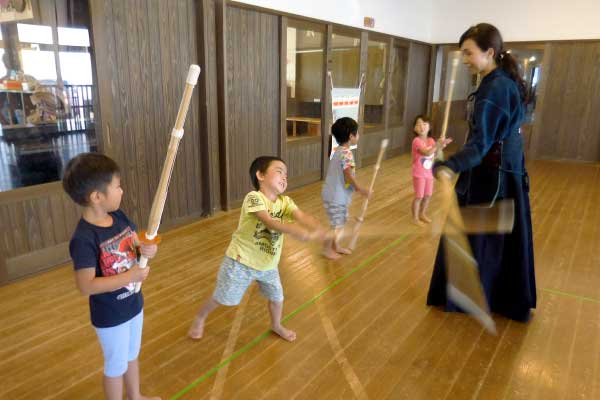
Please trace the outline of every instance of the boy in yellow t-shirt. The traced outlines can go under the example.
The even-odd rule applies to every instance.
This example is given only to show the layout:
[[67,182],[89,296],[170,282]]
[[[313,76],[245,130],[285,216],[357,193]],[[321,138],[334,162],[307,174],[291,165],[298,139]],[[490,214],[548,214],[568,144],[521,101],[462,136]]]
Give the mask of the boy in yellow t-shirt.
[[[278,270],[278,266],[283,242],[283,233],[288,233],[300,240],[316,239],[323,242],[328,241],[326,233],[320,226],[317,220],[299,209],[290,197],[282,195],[287,186],[287,166],[279,157],[262,156],[253,161],[250,168],[250,175],[255,191],[248,193],[244,200],[237,230],[234,233],[219,271],[215,290],[212,297],[202,306],[194,320],[187,335],[193,339],[200,339],[203,334],[205,320],[211,312],[221,305],[235,306],[239,304],[246,290],[253,281],[257,281],[261,292],[269,301],[269,308],[271,320],[271,330],[286,340],[291,341],[296,340],[296,333],[282,326],[281,321],[283,301],[283,292]],[[283,223],[294,220],[300,224]]]

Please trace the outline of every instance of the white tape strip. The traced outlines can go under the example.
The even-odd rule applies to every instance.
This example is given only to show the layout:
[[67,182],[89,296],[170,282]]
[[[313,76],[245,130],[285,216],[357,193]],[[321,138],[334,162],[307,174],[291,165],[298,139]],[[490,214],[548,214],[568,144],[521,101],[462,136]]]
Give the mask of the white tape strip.
[[145,234],[147,240],[153,240],[157,235],[157,233],[152,234],[148,233]]
[[184,130],[182,129],[173,129],[171,135],[172,136],[179,138],[182,138],[184,134]]
[[196,85],[200,72],[201,68],[197,65],[191,65],[189,69],[188,74],[186,79],[186,83],[193,85]]

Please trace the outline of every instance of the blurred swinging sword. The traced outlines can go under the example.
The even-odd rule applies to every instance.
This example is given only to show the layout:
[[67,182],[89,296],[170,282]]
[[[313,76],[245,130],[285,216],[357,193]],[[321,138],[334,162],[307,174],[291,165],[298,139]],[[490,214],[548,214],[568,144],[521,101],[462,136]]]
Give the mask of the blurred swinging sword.
[[[486,205],[461,207],[460,212],[462,219],[464,228],[463,233],[471,234],[484,233],[509,233],[513,231],[514,217],[514,202],[511,198],[510,199],[497,200],[492,207]],[[406,235],[414,234],[421,229],[405,225],[398,227],[387,224],[370,223],[363,223],[360,229],[360,235],[364,237],[382,237]],[[346,226],[340,234],[340,241],[352,236],[357,221]],[[428,233],[432,235],[436,235],[444,232],[445,227],[439,221],[435,221]]]
[[495,323],[491,317],[489,307],[481,283],[477,261],[473,257],[471,246],[465,234],[465,229],[452,181],[453,172],[445,168],[437,173],[438,175],[444,198],[448,200],[447,216],[442,237],[445,255],[447,278],[447,298],[453,302],[476,319],[489,333],[496,334]]

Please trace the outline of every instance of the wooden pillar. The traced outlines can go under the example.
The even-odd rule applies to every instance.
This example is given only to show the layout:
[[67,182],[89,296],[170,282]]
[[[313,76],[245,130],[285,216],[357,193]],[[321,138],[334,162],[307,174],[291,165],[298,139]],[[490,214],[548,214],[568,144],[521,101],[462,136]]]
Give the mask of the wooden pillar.
[[202,179],[205,184],[202,191],[202,200],[204,213],[211,215],[222,207],[220,188],[220,173],[219,128],[218,98],[217,91],[218,80],[217,57],[217,49],[210,46],[215,42],[217,32],[215,28],[216,16],[215,0],[201,0],[197,5],[197,21],[196,26],[198,39],[197,48],[199,63],[202,69],[197,86],[199,93],[199,108],[190,112],[199,112],[200,134],[200,152],[202,167]]
[[390,101],[392,86],[392,77],[394,61],[396,53],[394,50],[394,38],[390,37],[388,41],[388,55],[386,69],[386,86],[384,96],[384,124],[385,138],[391,139],[389,128],[390,106]]
[[322,93],[322,104],[321,111],[322,121],[321,125],[322,145],[321,180],[325,178],[329,163],[329,146],[331,141],[330,137],[331,131],[331,126],[333,122],[332,107],[331,88],[333,84],[330,80],[328,72],[331,71],[331,66],[333,61],[332,56],[332,43],[333,25],[328,23],[326,30],[324,66]]
[[[287,156],[287,128],[286,124],[287,110],[287,35],[287,28],[288,22],[285,16],[279,16],[280,28],[280,75],[280,133],[278,141],[278,155],[284,160]],[[295,130],[295,121],[294,123],[294,132]]]
[[[358,124],[359,124],[359,133],[362,135],[364,132],[364,121],[365,93],[367,85],[367,79],[368,47],[368,31],[362,31],[361,33],[360,46],[360,56],[359,79],[360,84],[360,79],[365,73],[365,80],[363,84],[361,92],[360,92]],[[361,156],[361,147],[360,142],[356,151],[356,164],[359,169],[362,165]]]
[[428,83],[427,106],[427,113],[431,118],[432,110],[433,96],[435,84],[435,72],[436,66],[438,45],[431,45],[430,57],[429,74]]
[[227,87],[227,79],[226,34],[227,30],[226,23],[226,0],[215,0],[216,31],[217,62],[218,100],[218,112],[219,150],[219,163],[221,172],[220,179],[220,189],[221,205],[223,210],[228,210],[230,201],[229,194],[229,188],[231,184],[231,172],[229,168],[229,157],[228,153],[229,147],[229,135],[227,123],[228,108],[227,101],[228,88]]

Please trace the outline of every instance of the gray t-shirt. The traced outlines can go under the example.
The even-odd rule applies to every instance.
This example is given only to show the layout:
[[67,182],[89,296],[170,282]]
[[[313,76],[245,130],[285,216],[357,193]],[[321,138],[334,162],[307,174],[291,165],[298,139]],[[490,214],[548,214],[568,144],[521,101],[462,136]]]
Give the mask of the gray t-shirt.
[[346,205],[350,204],[352,194],[354,190],[353,186],[345,183],[344,174],[345,169],[350,168],[353,176],[355,175],[355,163],[352,151],[348,148],[340,145],[336,149],[329,165],[322,191],[322,198],[324,202],[341,205]]

